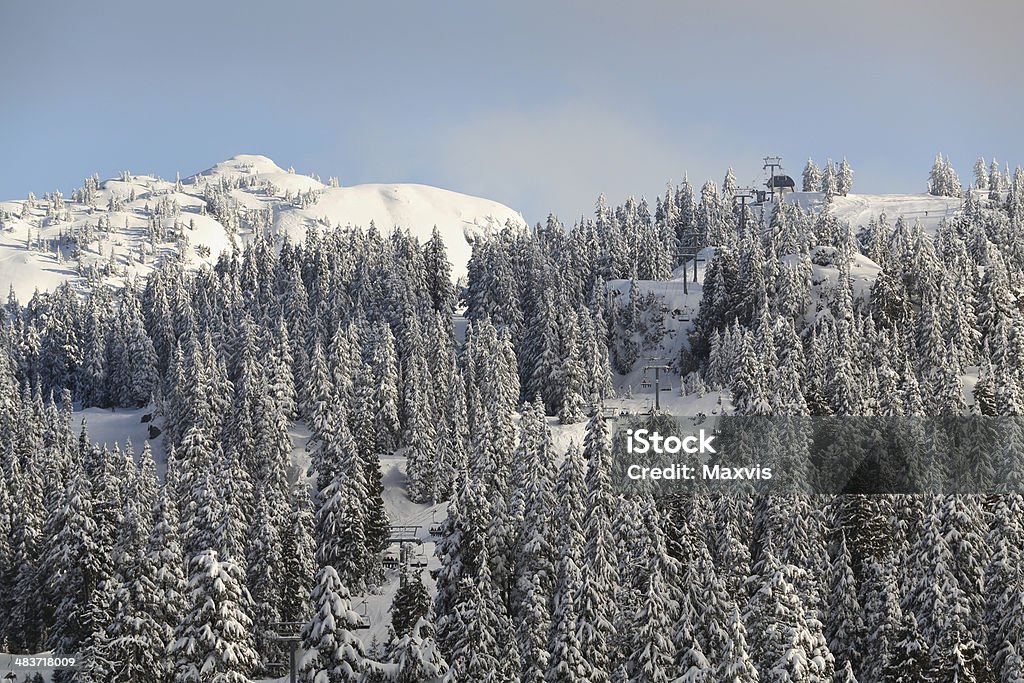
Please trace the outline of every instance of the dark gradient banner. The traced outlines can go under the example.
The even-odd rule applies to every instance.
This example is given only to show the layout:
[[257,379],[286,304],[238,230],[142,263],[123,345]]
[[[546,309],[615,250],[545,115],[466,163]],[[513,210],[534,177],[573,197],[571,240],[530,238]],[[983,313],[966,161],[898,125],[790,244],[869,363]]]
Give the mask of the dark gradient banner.
[[1024,417],[818,417],[736,416],[711,418],[662,414],[623,416],[616,420],[612,438],[614,484],[621,493],[648,491],[664,493],[688,490],[719,494],[743,493],[872,494],[965,494],[1024,493]]

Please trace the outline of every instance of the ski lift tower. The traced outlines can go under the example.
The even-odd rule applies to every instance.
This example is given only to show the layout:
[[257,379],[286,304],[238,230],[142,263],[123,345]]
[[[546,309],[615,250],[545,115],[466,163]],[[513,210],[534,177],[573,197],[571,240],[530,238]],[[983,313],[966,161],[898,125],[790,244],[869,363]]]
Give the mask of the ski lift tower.
[[706,260],[698,256],[701,248],[700,242],[703,236],[695,228],[691,228],[682,235],[683,242],[676,251],[675,255],[683,265],[683,291],[684,295],[689,295],[687,282],[686,265],[688,261],[693,260],[693,281],[695,284],[698,280],[698,264]]
[[276,635],[273,639],[278,642],[287,645],[289,656],[289,662],[268,662],[268,668],[280,669],[285,668],[289,671],[289,683],[297,683],[297,659],[296,655],[298,646],[302,640],[301,635],[302,622],[275,622],[270,625]]
[[775,188],[776,169],[782,169],[781,157],[777,156],[767,156],[763,158],[764,163],[763,170],[769,170],[768,185],[772,202],[775,202]]
[[751,188],[745,187],[736,189],[733,196],[734,201],[739,201],[740,205],[740,236],[745,235],[746,229],[746,202],[756,197],[755,191]]
[[[655,400],[654,411],[660,411],[660,395],[661,391],[660,376],[662,372],[670,372],[672,368],[665,362],[665,359],[651,358],[651,363],[643,367],[643,378],[641,386],[645,383],[649,384],[649,380],[647,380],[647,375],[648,371],[653,370],[655,375]],[[665,389],[670,391],[670,388]]]

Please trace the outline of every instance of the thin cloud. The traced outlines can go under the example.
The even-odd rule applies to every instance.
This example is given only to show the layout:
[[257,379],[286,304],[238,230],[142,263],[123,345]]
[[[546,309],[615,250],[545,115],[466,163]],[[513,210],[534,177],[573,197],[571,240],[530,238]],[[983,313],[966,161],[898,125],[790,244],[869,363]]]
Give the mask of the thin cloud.
[[707,126],[683,131],[658,123],[609,111],[608,107],[578,102],[567,102],[531,111],[493,113],[444,132],[439,139],[436,157],[445,176],[467,192],[497,199],[521,210],[529,221],[536,222],[552,211],[569,224],[582,214],[591,214],[598,193],[604,192],[612,202],[620,202],[629,194],[646,195],[653,205],[653,196],[662,193],[668,180],[680,181],[687,170],[692,180],[702,182],[705,177],[719,178],[724,172],[729,157],[745,159],[756,153],[725,153],[732,145],[721,132]]

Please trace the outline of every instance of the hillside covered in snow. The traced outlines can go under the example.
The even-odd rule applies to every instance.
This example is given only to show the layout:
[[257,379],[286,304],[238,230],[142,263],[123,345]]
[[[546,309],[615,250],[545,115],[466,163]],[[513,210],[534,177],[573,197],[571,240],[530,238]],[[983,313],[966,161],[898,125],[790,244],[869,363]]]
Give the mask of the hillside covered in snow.
[[496,202],[425,185],[405,184],[374,184],[347,186],[282,169],[264,155],[238,155],[196,175],[170,180],[127,172],[106,181],[94,175],[68,195],[57,190],[19,200],[0,201],[0,290],[5,296],[11,286],[20,300],[27,301],[35,289],[51,291],[64,280],[81,286],[98,279],[118,285],[135,276],[144,276],[167,257],[180,258],[186,265],[213,264],[222,252],[243,247],[253,235],[263,233],[300,242],[309,230],[342,226],[374,227],[385,235],[398,226],[425,243],[436,225],[446,245],[454,279],[463,276],[470,253],[469,238],[509,225],[526,226],[521,214]]
[[[1024,170],[995,188],[925,195],[794,192],[777,202],[740,207],[729,184],[679,185],[654,201],[605,202],[568,229],[553,218],[535,230],[509,229],[458,212],[480,200],[443,203],[450,193],[419,187],[340,188],[245,157],[175,182],[130,176],[86,184],[70,200],[53,196],[4,204],[4,224],[26,229],[26,243],[8,245],[27,287],[66,277],[131,286],[65,288],[0,308],[0,574],[6,618],[0,620],[0,667],[5,653],[80,652],[85,680],[196,681],[207,670],[241,682],[282,680],[286,637],[297,641],[303,681],[314,683],[342,670],[367,683],[564,681],[568,666],[606,682],[762,680],[796,661],[802,674],[778,681],[882,681],[910,666],[917,680],[1015,680],[1022,620],[1020,501],[984,502],[1024,481],[1024,429],[1008,417],[1024,414]],[[714,465],[743,473],[746,456],[789,476],[782,492],[744,488],[737,496],[622,485],[624,430],[643,421],[656,426],[670,415],[691,417],[693,426],[727,417],[782,416],[810,429],[785,440],[752,432],[744,453],[716,452]],[[471,242],[401,233],[369,234],[317,216],[317,210],[374,222],[444,214],[480,235]],[[960,431],[897,428],[900,416],[980,417],[1005,444],[988,450]],[[895,463],[850,457],[892,441],[901,449]],[[879,416],[866,442],[835,427]],[[461,293],[451,286],[449,257],[468,274]],[[215,235],[219,249],[243,248],[210,270]]]

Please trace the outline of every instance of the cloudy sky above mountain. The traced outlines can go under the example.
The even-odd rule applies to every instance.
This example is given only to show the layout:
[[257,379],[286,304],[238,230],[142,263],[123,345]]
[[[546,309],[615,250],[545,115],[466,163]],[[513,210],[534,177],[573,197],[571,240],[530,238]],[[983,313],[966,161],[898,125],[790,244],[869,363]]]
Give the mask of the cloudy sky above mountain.
[[166,175],[191,173],[237,153],[261,153],[299,171],[338,176],[342,183],[421,182],[493,198],[521,210],[534,222],[553,210],[569,222],[591,208],[598,191],[619,202],[628,194],[654,195],[687,172],[693,180],[720,179],[729,164],[744,185],[758,178],[761,156],[779,153],[795,176],[806,158],[848,157],[857,172],[855,189],[864,192],[922,192],[932,158],[938,150],[949,155],[965,180],[978,153],[1024,164],[1024,138],[1017,129],[1024,93],[1015,84],[1024,61],[1016,33],[1024,21],[1024,5],[1011,1],[968,4],[948,0],[842,3],[801,0],[710,2],[447,2],[303,3],[201,2],[189,0],[158,4],[96,0],[77,8],[18,0],[0,6],[0,198],[58,189],[69,192],[93,171],[107,177],[122,169]]

